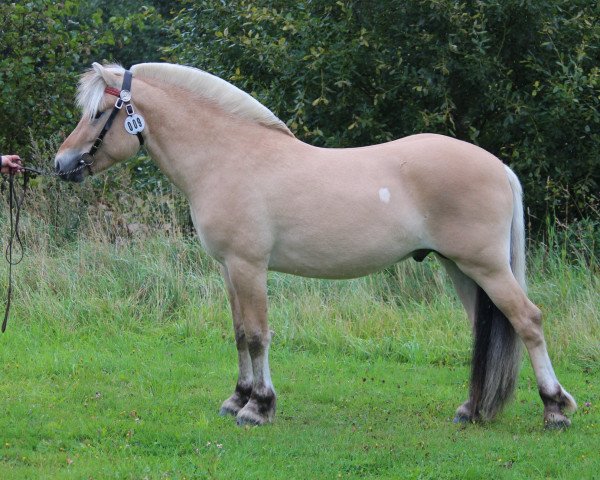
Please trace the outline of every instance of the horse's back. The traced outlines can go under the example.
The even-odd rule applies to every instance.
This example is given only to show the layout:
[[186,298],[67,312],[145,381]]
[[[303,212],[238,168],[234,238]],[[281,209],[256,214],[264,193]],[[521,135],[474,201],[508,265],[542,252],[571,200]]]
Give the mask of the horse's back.
[[[408,256],[416,250],[437,250],[452,256],[463,241],[469,244],[469,232],[479,235],[481,228],[495,230],[499,234],[504,234],[508,209],[512,208],[508,183],[501,162],[489,153],[473,145],[436,134],[422,134],[374,146],[348,149],[329,149],[305,148],[303,160],[298,162],[289,178],[280,177],[266,204],[270,210],[274,239],[270,262],[271,268],[307,276],[334,277],[358,276],[377,270]],[[501,217],[501,227],[493,225]]]

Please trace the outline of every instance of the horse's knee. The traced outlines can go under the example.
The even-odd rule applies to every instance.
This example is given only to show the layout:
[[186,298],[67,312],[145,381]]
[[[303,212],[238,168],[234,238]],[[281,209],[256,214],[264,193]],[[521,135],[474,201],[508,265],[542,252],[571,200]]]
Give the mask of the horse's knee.
[[235,337],[236,345],[238,349],[244,349],[247,347],[247,343],[246,336],[244,328],[240,325],[241,326],[236,326],[234,331]]
[[264,332],[261,330],[256,330],[245,333],[245,341],[247,344],[251,357],[254,357],[262,354],[268,347],[270,343],[270,332]]

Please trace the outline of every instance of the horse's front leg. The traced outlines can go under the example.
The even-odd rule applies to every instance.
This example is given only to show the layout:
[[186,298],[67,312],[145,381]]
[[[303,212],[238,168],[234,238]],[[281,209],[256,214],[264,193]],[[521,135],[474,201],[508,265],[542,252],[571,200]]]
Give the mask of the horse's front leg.
[[253,377],[251,359],[248,349],[242,318],[240,307],[236,293],[231,283],[227,269],[223,266],[221,270],[227,290],[231,308],[235,338],[238,355],[238,378],[234,393],[226,400],[223,403],[220,410],[220,415],[237,415],[240,410],[245,406],[249,399],[252,391]]
[[[236,329],[236,338],[242,339],[238,344],[238,351],[240,355],[240,377],[245,379],[252,378],[252,389],[248,401],[237,414],[237,421],[239,425],[248,424],[258,425],[273,421],[275,412],[276,398],[270,375],[268,356],[271,335],[268,326],[267,319],[266,266],[235,258],[226,260],[225,264],[230,284],[237,302],[238,312],[243,324],[243,334],[238,337]],[[250,359],[251,373],[246,369],[247,361],[246,350]]]

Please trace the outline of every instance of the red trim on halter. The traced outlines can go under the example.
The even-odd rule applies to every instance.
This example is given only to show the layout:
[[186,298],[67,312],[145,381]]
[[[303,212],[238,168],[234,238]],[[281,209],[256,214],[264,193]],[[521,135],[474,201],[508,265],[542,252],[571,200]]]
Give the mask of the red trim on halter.
[[105,91],[105,93],[118,97],[120,96],[120,92],[122,92],[118,89],[113,87],[106,87],[104,91]]

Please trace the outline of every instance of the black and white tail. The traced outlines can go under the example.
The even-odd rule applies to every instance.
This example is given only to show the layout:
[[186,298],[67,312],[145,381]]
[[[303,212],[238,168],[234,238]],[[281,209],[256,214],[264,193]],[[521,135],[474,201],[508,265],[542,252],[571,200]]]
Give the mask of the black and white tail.
[[[472,362],[470,402],[471,418],[492,419],[513,396],[520,367],[522,346],[517,334],[510,322],[493,303],[484,290],[478,287],[476,300],[475,319],[475,338]],[[513,195],[513,214],[511,230],[511,268],[515,277],[525,291],[525,241],[522,190],[516,175],[506,166],[508,177]]]

